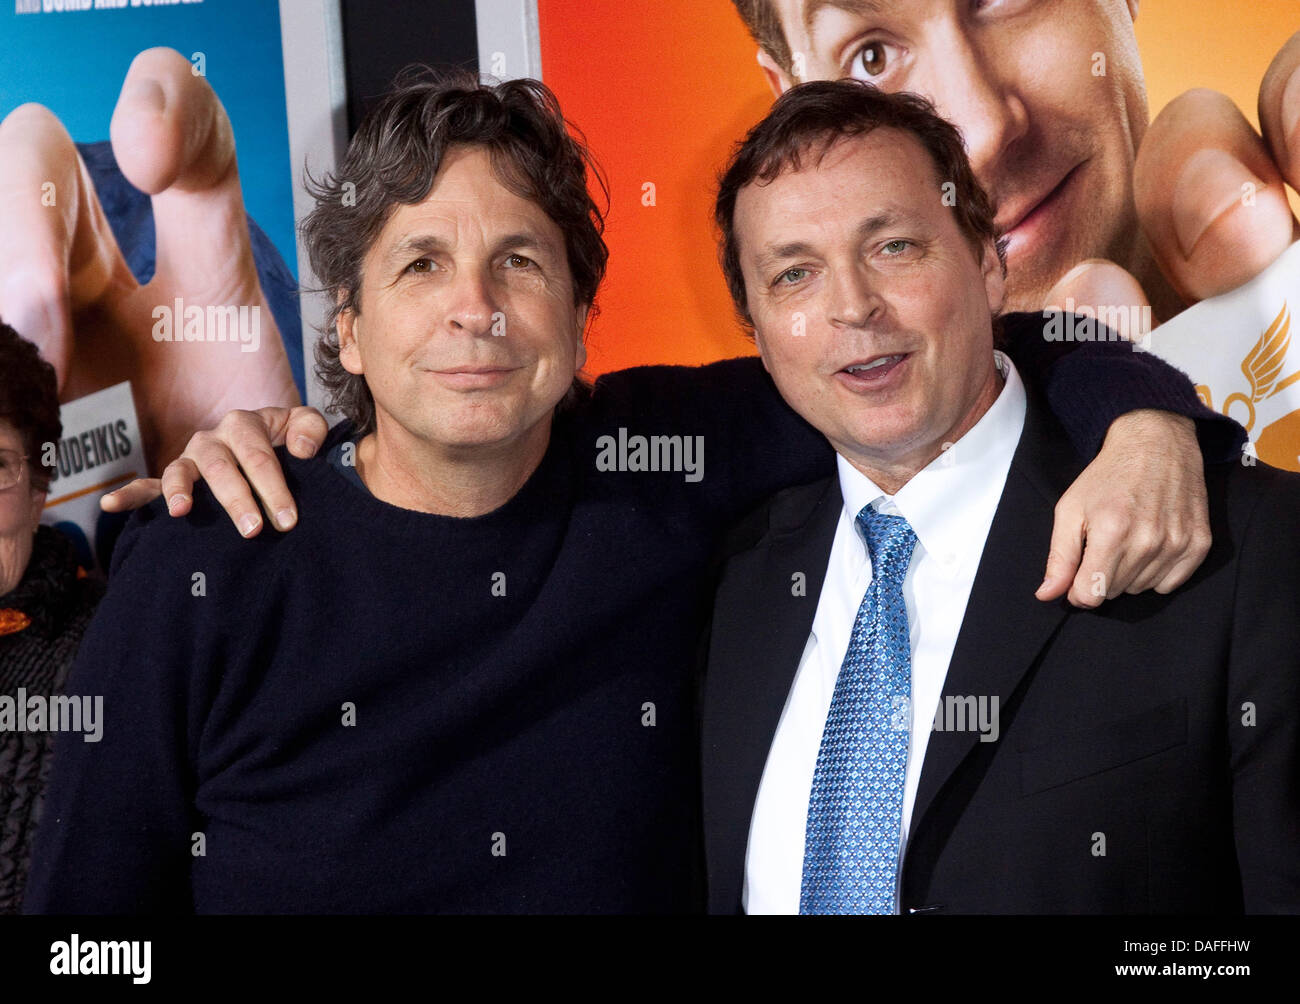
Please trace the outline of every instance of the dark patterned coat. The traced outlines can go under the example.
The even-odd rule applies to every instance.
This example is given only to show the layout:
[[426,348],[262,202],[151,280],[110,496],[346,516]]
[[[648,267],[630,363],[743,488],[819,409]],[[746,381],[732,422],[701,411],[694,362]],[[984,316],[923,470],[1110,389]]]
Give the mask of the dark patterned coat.
[[[37,532],[30,562],[18,587],[0,598],[0,611],[18,611],[4,619],[10,623],[30,620],[27,626],[0,636],[0,694],[15,698],[20,687],[29,695],[51,696],[60,692],[82,637],[103,591],[99,581],[79,576],[71,543],[54,529],[43,525]],[[50,765],[53,734],[46,732],[19,732],[0,729],[0,914],[17,913],[21,908],[32,840],[41,814],[43,793]]]

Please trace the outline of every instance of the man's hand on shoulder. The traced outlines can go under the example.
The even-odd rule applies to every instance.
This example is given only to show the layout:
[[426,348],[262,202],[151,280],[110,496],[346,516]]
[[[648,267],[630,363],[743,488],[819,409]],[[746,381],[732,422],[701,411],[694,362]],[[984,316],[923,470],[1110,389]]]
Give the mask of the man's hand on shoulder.
[[1184,583],[1206,558],[1211,542],[1203,462],[1193,420],[1164,411],[1140,410],[1123,415],[1110,426],[1102,450],[1057,503],[1045,579],[1035,596],[1047,602],[1066,595],[1074,606],[1090,608],[1123,593],[1138,593],[1152,589],[1166,594]]
[[285,444],[292,455],[305,459],[314,455],[327,436],[328,426],[322,414],[313,408],[302,406],[292,408],[268,407],[252,411],[238,410],[227,413],[215,429],[195,432],[183,453],[166,467],[161,478],[139,479],[101,498],[101,508],[108,513],[137,509],[163,494],[171,516],[184,516],[191,511],[193,484],[204,479],[243,537],[257,536],[263,523],[259,500],[278,530],[289,530],[296,524],[297,510],[273,449]]

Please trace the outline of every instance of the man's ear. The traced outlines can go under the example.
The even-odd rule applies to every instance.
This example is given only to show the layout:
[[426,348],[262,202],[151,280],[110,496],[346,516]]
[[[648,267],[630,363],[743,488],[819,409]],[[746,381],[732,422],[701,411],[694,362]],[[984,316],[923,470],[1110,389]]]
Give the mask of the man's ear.
[[757,61],[775,97],[779,97],[796,83],[779,65],[768,52],[760,47],[757,53]]
[[[343,307],[337,316],[336,325],[338,336],[340,362],[347,371],[355,375],[363,375],[363,368],[357,341],[356,323],[358,318],[358,313],[353,307]],[[340,289],[336,302],[341,305],[346,299],[346,293]]]
[[586,325],[590,309],[590,304],[582,304],[577,311],[577,341],[575,355],[575,375],[585,365],[587,358],[587,352],[585,341]]
[[992,240],[985,241],[981,262],[981,267],[990,311],[993,316],[998,316],[1005,302],[1005,274],[994,244]]

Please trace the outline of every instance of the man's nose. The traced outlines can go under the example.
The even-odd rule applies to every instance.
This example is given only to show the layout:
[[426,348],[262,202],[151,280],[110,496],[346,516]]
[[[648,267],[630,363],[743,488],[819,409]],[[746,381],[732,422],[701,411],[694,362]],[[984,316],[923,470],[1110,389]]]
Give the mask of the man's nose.
[[998,161],[1015,142],[1026,135],[1029,127],[1028,112],[1007,69],[1016,64],[1012,54],[996,50],[961,28],[953,27],[945,46],[947,57],[935,64],[926,90],[940,115],[955,125],[962,133],[970,161],[978,180],[986,187],[997,172]]
[[449,289],[449,300],[446,319],[451,331],[477,336],[489,333],[498,307],[493,291],[490,277],[480,268],[462,268],[457,270]]
[[830,321],[835,327],[861,328],[885,311],[885,302],[865,265],[856,263],[836,270],[831,281]]

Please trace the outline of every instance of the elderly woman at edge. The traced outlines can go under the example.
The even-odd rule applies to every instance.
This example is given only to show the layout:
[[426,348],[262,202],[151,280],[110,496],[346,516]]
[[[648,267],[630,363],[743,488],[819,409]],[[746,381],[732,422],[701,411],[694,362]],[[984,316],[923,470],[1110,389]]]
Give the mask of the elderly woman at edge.
[[[36,347],[0,321],[0,497],[0,696],[18,700],[19,691],[44,697],[59,692],[103,589],[97,580],[80,577],[71,543],[53,528],[39,525],[51,473],[40,464],[44,443],[58,443],[61,434],[55,370],[40,357]],[[51,733],[44,731],[19,731],[0,719],[0,914],[17,913],[21,906],[33,838],[41,813],[44,787],[51,760]]]

